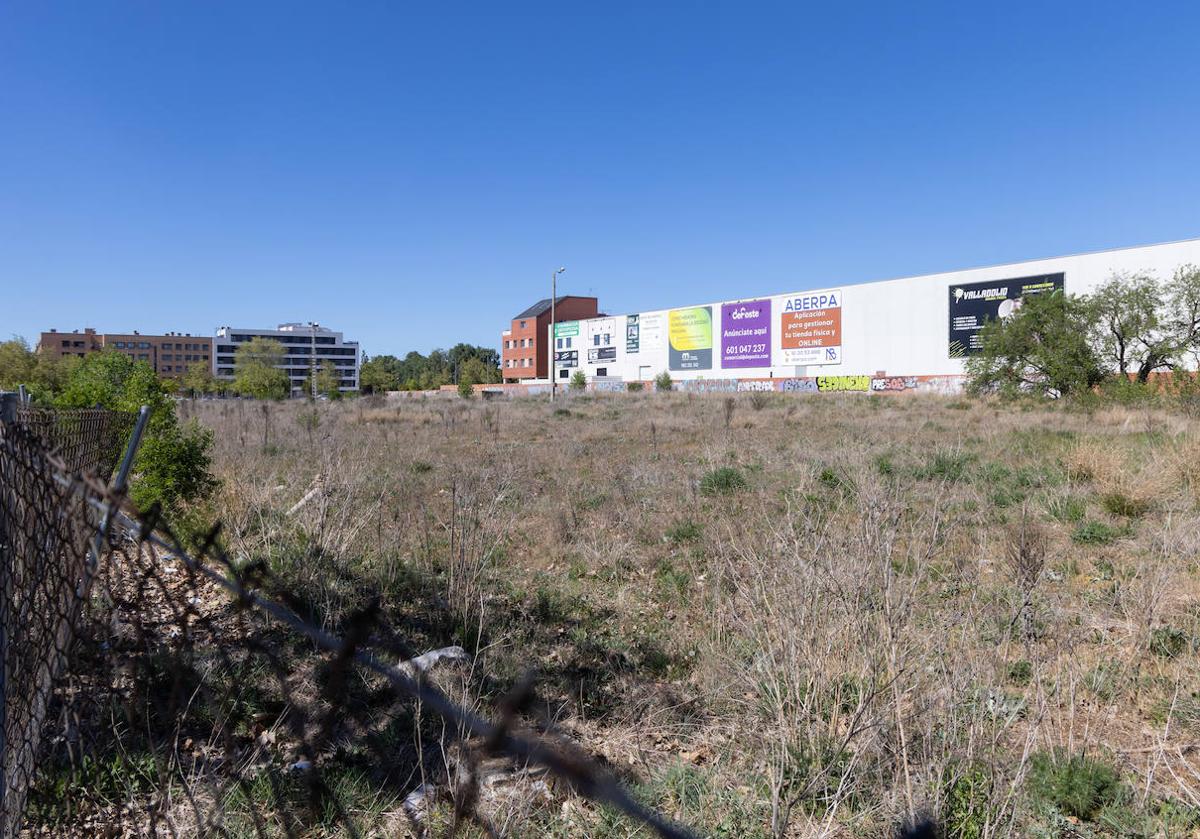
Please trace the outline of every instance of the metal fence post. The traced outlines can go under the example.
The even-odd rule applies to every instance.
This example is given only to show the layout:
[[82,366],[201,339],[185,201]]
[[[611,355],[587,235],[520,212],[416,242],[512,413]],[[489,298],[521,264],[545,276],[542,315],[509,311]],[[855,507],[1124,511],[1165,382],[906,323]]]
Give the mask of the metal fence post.
[[[0,837],[8,836],[11,831],[13,817],[6,805],[8,787],[6,770],[8,761],[7,738],[7,684],[8,680],[7,629],[10,602],[9,591],[11,576],[10,563],[14,560],[8,543],[9,537],[4,533],[0,522]],[[20,395],[16,393],[0,393],[0,423],[7,424],[15,423]],[[0,438],[4,430],[0,429]]]

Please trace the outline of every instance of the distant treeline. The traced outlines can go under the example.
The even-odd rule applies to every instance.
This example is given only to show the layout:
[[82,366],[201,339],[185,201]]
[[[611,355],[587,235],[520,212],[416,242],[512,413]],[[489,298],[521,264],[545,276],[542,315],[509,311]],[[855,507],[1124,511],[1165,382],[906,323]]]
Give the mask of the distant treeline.
[[434,349],[427,356],[413,350],[401,359],[392,355],[364,356],[360,372],[360,386],[363,393],[382,392],[392,390],[432,390],[448,384],[480,384],[497,383],[501,381],[498,351],[490,348],[460,343],[448,350]]

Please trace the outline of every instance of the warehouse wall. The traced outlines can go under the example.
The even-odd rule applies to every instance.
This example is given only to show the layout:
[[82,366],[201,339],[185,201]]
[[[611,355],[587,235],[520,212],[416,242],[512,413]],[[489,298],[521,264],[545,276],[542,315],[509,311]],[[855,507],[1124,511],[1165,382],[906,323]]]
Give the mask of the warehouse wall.
[[[577,351],[577,359],[556,364],[555,375],[563,382],[577,369],[583,370],[589,381],[597,377],[623,381],[648,380],[666,369],[675,380],[824,376],[917,376],[962,374],[963,359],[951,357],[949,332],[951,288],[976,282],[1001,287],[1002,281],[1062,273],[1065,292],[1085,295],[1116,272],[1150,271],[1162,278],[1170,277],[1181,264],[1200,264],[1199,239],[1163,244],[1023,262],[907,278],[699,304],[684,303],[684,310],[659,310],[558,325],[560,333],[575,333],[561,338],[560,351]],[[797,328],[807,323],[819,325],[811,334],[825,334],[834,308],[840,310],[840,343],[803,350],[785,348],[785,317],[793,344]],[[736,353],[723,352],[722,305],[745,303],[727,308],[726,324],[739,326]],[[769,299],[769,338],[752,334],[767,322],[753,311]],[[711,345],[704,348],[704,308],[710,321]],[[671,352],[671,326],[675,326],[676,352]],[[765,340],[771,345],[765,354],[758,351]]]

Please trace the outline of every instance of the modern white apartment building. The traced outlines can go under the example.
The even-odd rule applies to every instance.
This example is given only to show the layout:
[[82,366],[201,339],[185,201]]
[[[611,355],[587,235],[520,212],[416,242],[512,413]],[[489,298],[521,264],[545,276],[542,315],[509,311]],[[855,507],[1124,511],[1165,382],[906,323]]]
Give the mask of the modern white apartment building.
[[344,392],[356,392],[359,388],[360,353],[358,343],[344,340],[344,335],[316,324],[300,323],[284,323],[273,329],[220,327],[217,331],[213,347],[213,375],[218,378],[231,381],[234,377],[235,355],[238,346],[257,337],[272,339],[283,345],[286,353],[283,364],[279,365],[290,377],[292,395],[301,395],[314,364],[319,367],[327,361],[332,363],[339,375],[339,389]]

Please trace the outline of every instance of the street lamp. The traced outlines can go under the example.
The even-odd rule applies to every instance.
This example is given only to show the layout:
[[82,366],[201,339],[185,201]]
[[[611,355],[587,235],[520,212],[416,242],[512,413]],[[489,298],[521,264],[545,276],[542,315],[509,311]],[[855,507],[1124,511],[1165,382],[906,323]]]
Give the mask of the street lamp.
[[552,382],[551,397],[551,402],[555,401],[557,383],[556,368],[556,337],[555,333],[556,313],[556,286],[557,276],[565,271],[565,267],[561,267],[552,273],[551,318],[549,348],[549,371]]
[[311,335],[310,366],[310,388],[311,398],[315,401],[317,397],[316,370],[316,332],[320,325],[315,322],[309,322]]

